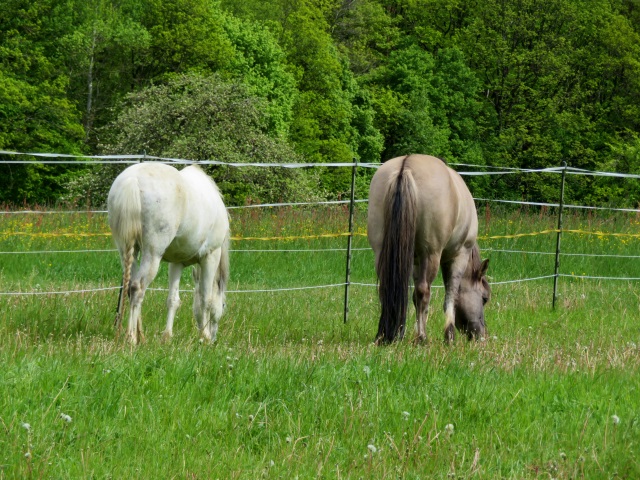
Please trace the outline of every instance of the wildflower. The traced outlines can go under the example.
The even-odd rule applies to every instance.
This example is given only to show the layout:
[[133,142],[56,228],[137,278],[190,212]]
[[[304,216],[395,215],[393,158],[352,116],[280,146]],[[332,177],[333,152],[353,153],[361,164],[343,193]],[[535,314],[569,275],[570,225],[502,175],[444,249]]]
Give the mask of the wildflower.
[[377,452],[377,448],[372,444],[368,444],[370,445],[367,445],[368,450],[372,453],[370,454],[375,454]]
[[447,424],[444,429],[445,433],[449,436],[453,435],[454,431],[454,425],[452,424]]
[[618,416],[614,414],[611,418],[612,422],[614,425],[618,425],[620,421],[620,418]]
[[64,413],[61,413],[60,416],[61,419],[67,423],[71,423],[72,419],[70,416]]
[[567,455],[563,452],[560,452],[560,456],[562,460],[566,460],[567,459]]
[[403,411],[402,414],[404,420],[408,420],[408,419],[410,415],[411,414],[407,411]]
[[371,374],[371,370],[369,366],[364,366],[363,369],[364,373],[368,376]]
[[31,429],[31,425],[30,424],[25,422],[26,423],[22,423],[21,427],[28,431],[32,430]]
[[31,454],[30,452],[26,452],[24,455],[25,458],[29,459],[31,458]]
[[293,442],[292,441],[292,437],[291,436],[287,436],[286,438],[286,442],[289,443]]

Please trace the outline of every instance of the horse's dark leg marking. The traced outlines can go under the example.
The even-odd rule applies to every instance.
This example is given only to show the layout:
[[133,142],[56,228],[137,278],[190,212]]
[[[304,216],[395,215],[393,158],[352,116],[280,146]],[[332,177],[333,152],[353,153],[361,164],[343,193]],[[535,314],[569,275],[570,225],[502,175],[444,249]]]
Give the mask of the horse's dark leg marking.
[[449,261],[442,264],[442,269],[445,288],[445,300],[444,304],[445,318],[445,323],[444,336],[445,342],[452,342],[455,338],[455,308],[461,281],[467,267],[470,253],[467,250],[463,249],[458,252],[456,257]]
[[416,342],[422,342],[426,340],[426,323],[428,315],[428,310],[431,294],[431,285],[437,274],[439,266],[439,255],[432,254],[419,259],[414,267],[414,287],[413,300],[416,311]]

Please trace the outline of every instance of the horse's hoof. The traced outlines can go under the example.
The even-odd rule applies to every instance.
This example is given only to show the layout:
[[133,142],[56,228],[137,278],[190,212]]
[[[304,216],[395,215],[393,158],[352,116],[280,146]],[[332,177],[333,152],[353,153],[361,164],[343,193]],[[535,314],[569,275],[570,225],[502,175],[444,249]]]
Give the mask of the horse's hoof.
[[454,342],[455,336],[455,332],[454,327],[453,325],[449,325],[449,326],[445,328],[444,336],[444,340],[446,344],[450,344]]
[[423,336],[419,335],[415,337],[413,341],[414,345],[427,345],[428,343],[426,336]]
[[162,334],[161,341],[164,343],[170,343],[172,339],[173,335],[172,332],[166,331],[165,330]]

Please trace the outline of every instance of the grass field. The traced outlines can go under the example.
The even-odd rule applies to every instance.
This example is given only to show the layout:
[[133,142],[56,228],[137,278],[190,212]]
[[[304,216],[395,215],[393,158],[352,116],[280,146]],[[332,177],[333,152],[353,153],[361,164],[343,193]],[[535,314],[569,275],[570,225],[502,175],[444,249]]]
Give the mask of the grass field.
[[[112,328],[117,290],[60,294],[0,296],[0,478],[177,478],[181,479],[240,478],[565,478],[640,478],[640,315],[638,282],[561,277],[557,309],[551,309],[553,279],[495,285],[486,312],[489,333],[485,341],[470,343],[460,337],[451,347],[443,344],[442,288],[435,291],[428,326],[428,345],[413,345],[411,338],[383,349],[371,344],[377,328],[378,307],[375,286],[351,286],[349,323],[343,324],[344,287],[256,293],[229,293],[216,345],[201,345],[191,313],[191,292],[184,291],[171,343],[162,343],[166,291],[149,291],[142,311],[147,342],[133,349]],[[0,292],[46,292],[104,288],[118,285],[121,273],[103,214],[7,215],[0,216]],[[345,252],[316,250],[346,247],[346,237],[278,241],[233,240],[231,291],[340,284],[345,280]],[[555,229],[556,219],[552,211],[499,211],[481,206],[480,249],[491,258],[491,282],[551,275],[554,263],[555,233],[511,238],[488,238]],[[562,256],[561,273],[572,275],[640,277],[640,260],[624,257],[638,254],[640,226],[637,216],[621,214],[610,217],[570,214],[564,228],[600,234],[564,233],[562,243],[564,253],[608,254],[621,257]],[[346,231],[347,213],[342,207],[305,209],[232,211],[232,234],[237,237],[305,236]],[[365,241],[366,211],[356,211],[352,282],[374,284],[373,257]],[[167,269],[164,265],[152,287],[166,288]],[[105,250],[100,252],[7,254],[42,251]],[[182,289],[191,289],[191,275],[184,274]],[[497,250],[535,251],[543,253],[516,253]],[[408,332],[415,321],[412,308]]]

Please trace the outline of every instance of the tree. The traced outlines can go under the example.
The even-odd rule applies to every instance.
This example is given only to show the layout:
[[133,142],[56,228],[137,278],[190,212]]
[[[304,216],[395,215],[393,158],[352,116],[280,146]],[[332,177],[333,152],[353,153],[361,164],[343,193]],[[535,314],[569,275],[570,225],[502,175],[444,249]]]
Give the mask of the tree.
[[[128,96],[127,103],[105,135],[110,141],[102,147],[106,153],[119,154],[145,151],[148,155],[198,160],[215,160],[232,163],[289,163],[301,160],[289,146],[279,138],[268,136],[268,117],[265,113],[266,100],[250,95],[250,88],[236,81],[225,81],[219,75],[203,76],[189,74],[172,77],[165,85],[149,87]],[[300,169],[216,166],[207,168],[218,184],[228,204],[235,205],[255,202],[300,201],[318,198],[317,180],[309,171],[302,175]],[[77,196],[90,192],[94,204],[104,203],[109,187],[118,172],[117,168],[106,167],[85,178],[74,187]]]
[[[336,1],[316,2],[304,0],[274,0],[243,3],[233,0],[227,0],[222,3],[230,11],[248,18],[262,17],[274,33],[286,55],[286,60],[295,76],[298,93],[295,100],[289,138],[298,152],[311,162],[321,163],[334,162],[351,162],[355,157],[368,161],[379,161],[382,145],[382,138],[373,123],[375,113],[372,107],[369,93],[362,89],[351,71],[347,57],[337,48],[331,35],[331,27],[328,21],[337,5]],[[345,195],[350,189],[350,174],[344,169],[322,173],[322,187],[337,196]]]
[[[59,71],[58,66],[50,57],[51,37],[58,30],[41,20],[52,14],[53,8],[50,2],[31,2],[12,0],[5,3],[3,14],[0,18],[0,31],[4,33],[0,38],[0,149],[35,152],[81,153],[83,132],[77,110],[67,97],[68,77]],[[31,202],[54,202],[63,191],[65,185],[78,169],[67,166],[2,164],[0,168],[0,201],[10,203]]]
[[133,90],[142,81],[138,76],[138,72],[143,63],[151,41],[149,33],[131,14],[135,1],[116,3],[110,0],[75,0],[63,5],[69,9],[68,15],[72,15],[72,22],[65,34],[59,41],[59,55],[70,77],[70,95],[83,113],[83,124],[86,136],[85,141],[91,145],[95,145],[96,141],[94,129],[109,122],[112,107],[127,93]]
[[427,153],[448,160],[483,164],[476,122],[482,107],[477,97],[480,84],[472,71],[466,66],[463,54],[458,49],[442,49],[436,57],[414,44],[391,53],[386,63],[375,70],[367,78],[367,83],[374,92],[380,127],[385,137],[385,158],[414,153]]

